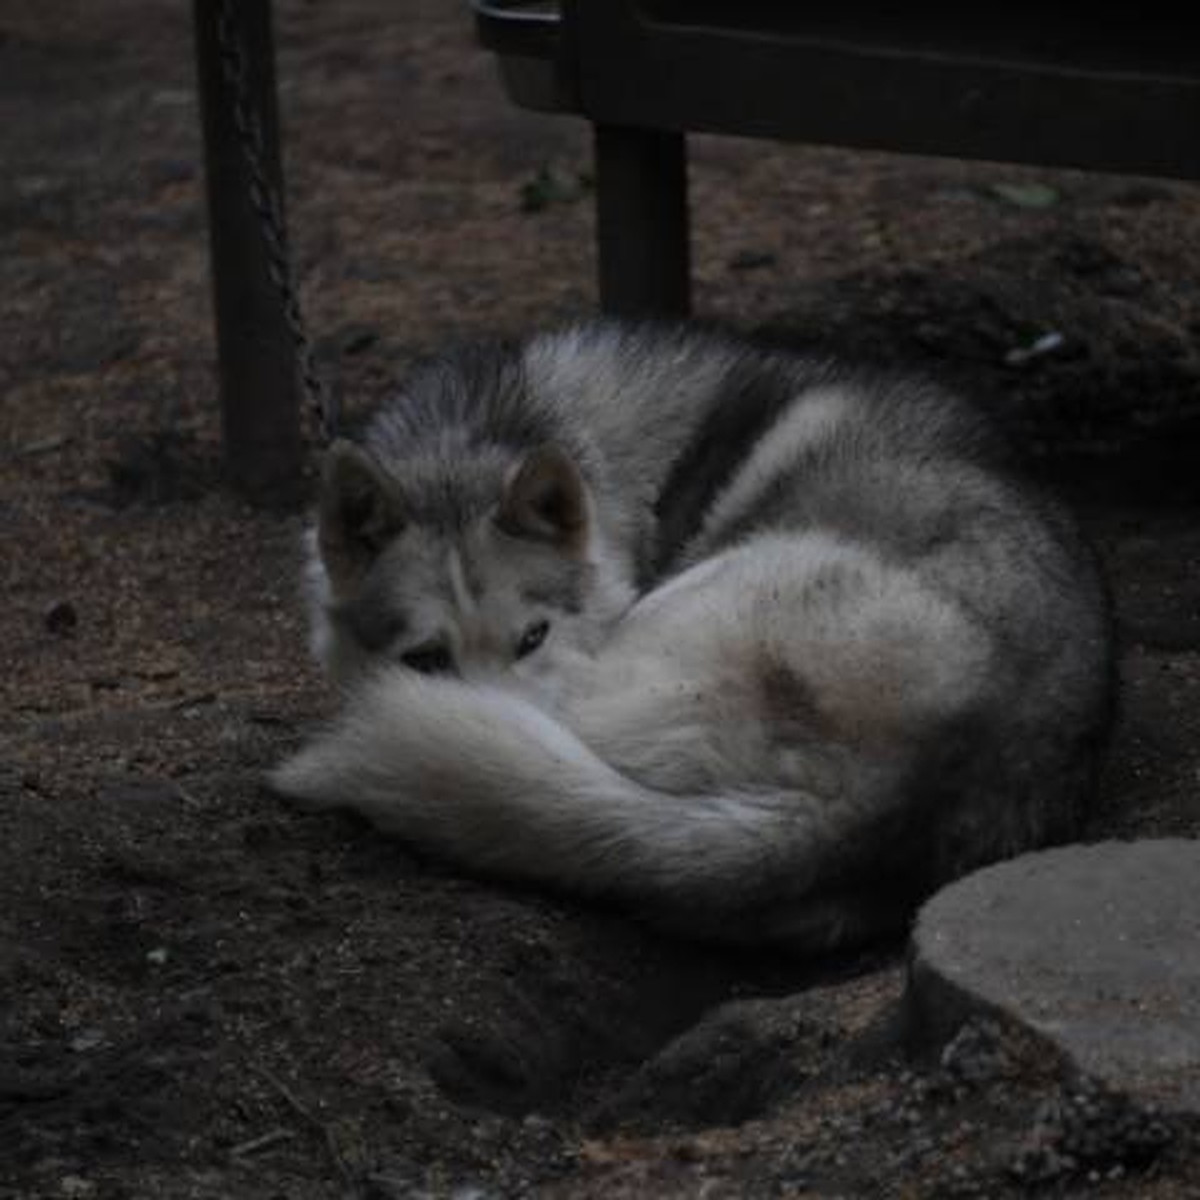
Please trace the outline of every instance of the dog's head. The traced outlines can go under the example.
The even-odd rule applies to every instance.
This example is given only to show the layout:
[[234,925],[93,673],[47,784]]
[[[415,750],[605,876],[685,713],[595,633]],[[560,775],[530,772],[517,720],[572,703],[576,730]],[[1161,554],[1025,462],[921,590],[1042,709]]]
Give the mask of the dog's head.
[[633,599],[621,565],[611,562],[597,525],[592,493],[577,463],[566,450],[550,442],[521,454],[493,445],[458,455],[416,455],[386,465],[364,446],[342,441],[328,451],[322,482],[312,557],[314,646],[331,675],[344,683],[372,663],[397,662],[424,673],[484,677],[518,668],[534,675],[549,659],[546,649],[592,650]]

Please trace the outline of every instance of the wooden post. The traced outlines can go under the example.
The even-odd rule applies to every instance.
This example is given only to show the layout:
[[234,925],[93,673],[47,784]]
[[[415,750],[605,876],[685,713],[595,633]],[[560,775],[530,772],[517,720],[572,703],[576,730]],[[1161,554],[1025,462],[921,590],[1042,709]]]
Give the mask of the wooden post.
[[681,133],[599,125],[595,128],[595,150],[600,302],[605,313],[629,317],[649,316],[684,317],[690,309],[689,223],[688,219],[685,136]]
[[[218,31],[219,0],[193,0],[198,83],[204,137],[211,262],[215,306],[224,456],[229,478],[237,489],[256,503],[293,503],[301,493],[302,465],[297,357],[279,293],[269,273],[269,258],[261,224],[250,197],[250,178],[234,117],[234,95],[224,75]],[[246,98],[262,124],[262,165],[281,204],[283,195],[270,0],[235,0],[229,6],[233,30],[245,54]]]

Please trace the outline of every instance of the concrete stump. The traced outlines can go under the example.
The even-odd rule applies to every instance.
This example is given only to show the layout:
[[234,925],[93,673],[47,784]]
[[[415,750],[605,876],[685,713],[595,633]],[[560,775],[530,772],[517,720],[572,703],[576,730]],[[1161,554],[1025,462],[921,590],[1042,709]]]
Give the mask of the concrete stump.
[[1200,840],[1166,839],[1071,846],[1027,855],[979,871],[945,888],[922,908],[913,933],[906,1002],[913,1036],[932,1043],[948,1039],[972,1015],[1014,1022],[1055,1047],[1067,1061],[1123,1093],[1170,1111],[1200,1113]]

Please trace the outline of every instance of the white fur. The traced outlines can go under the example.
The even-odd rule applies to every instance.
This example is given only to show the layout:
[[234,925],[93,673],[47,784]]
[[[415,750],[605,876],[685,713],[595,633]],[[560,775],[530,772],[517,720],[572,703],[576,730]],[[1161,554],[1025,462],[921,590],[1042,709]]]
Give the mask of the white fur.
[[[820,885],[822,872],[887,803],[916,732],[970,700],[987,676],[988,646],[968,620],[901,571],[889,570],[861,550],[823,535],[764,538],[691,570],[633,608],[599,656],[575,655],[559,662],[554,716],[516,679],[490,684],[423,678],[405,670],[385,669],[360,690],[333,729],[283,766],[272,778],[279,791],[314,804],[350,805],[391,833],[473,868],[623,899],[648,908],[686,896],[701,907],[805,897]],[[773,735],[761,709],[762,670],[772,666],[806,680],[830,722],[821,743],[810,748]],[[842,573],[853,603],[827,613],[813,587]]]
[[[620,899],[641,914],[699,934],[743,942],[785,938],[794,949],[824,948],[896,926],[930,887],[987,861],[1075,834],[1090,791],[1109,712],[1109,628],[1095,569],[1068,522],[994,469],[985,429],[967,407],[936,389],[674,330],[599,324],[535,338],[518,351],[448,360],[418,371],[366,432],[385,518],[398,494],[432,516],[411,520],[337,596],[313,547],[309,581],[317,654],[351,692],[345,714],[272,777],[279,790],[315,805],[355,807],[383,828],[466,868]],[[564,548],[510,539],[490,515],[537,446],[513,444],[514,410],[527,434],[569,452],[586,488],[587,543]],[[386,663],[430,638],[444,645],[460,678],[423,679]],[[523,630],[546,618],[551,631],[536,653],[517,656]]]

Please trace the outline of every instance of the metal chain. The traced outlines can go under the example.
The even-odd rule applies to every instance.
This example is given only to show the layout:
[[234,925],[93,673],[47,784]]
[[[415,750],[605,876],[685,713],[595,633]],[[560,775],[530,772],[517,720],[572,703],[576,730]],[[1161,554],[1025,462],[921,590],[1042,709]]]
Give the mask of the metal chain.
[[231,97],[233,120],[249,181],[249,199],[258,217],[266,255],[268,275],[279,296],[286,324],[292,335],[305,402],[314,415],[323,439],[328,443],[336,436],[338,420],[336,399],[326,387],[317,371],[311,343],[304,321],[290,263],[281,199],[271,184],[266,167],[262,122],[251,101],[247,73],[247,54],[236,29],[235,0],[219,0],[216,27],[222,74]]

